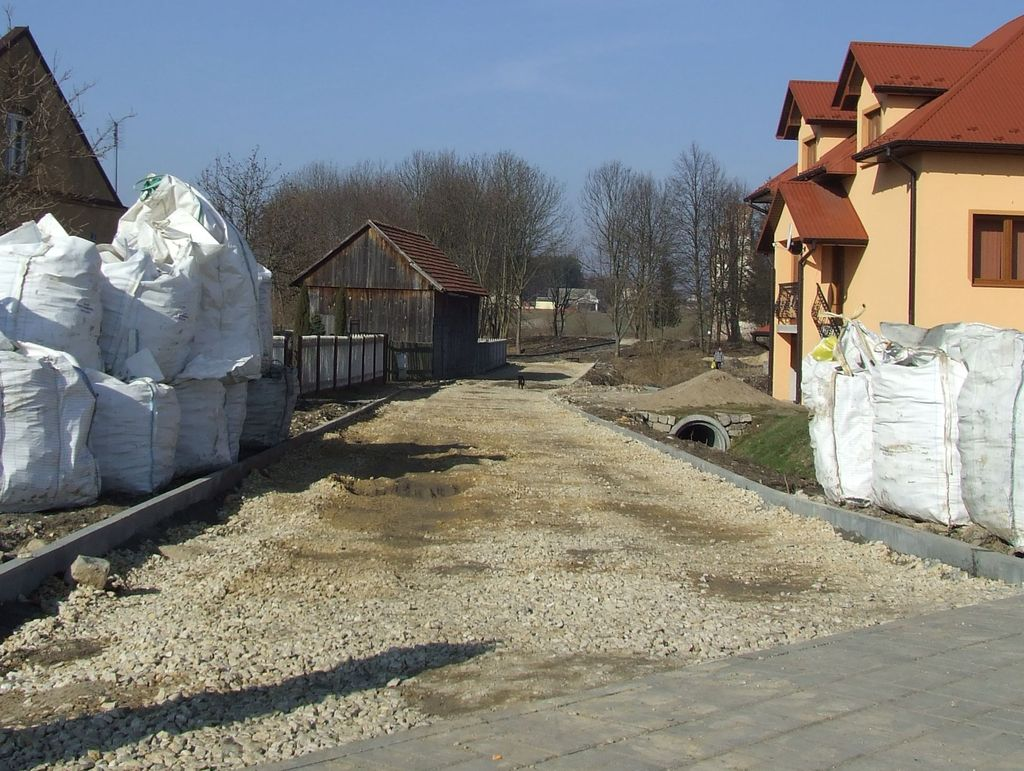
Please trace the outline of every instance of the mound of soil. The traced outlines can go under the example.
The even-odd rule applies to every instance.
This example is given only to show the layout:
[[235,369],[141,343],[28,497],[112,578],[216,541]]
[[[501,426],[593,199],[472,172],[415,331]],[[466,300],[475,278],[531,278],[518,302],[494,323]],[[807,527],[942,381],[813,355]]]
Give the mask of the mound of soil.
[[635,400],[638,407],[651,410],[665,409],[671,407],[710,407],[728,405],[751,405],[782,406],[786,404],[779,401],[722,370],[710,370],[677,385],[646,395],[640,396]]

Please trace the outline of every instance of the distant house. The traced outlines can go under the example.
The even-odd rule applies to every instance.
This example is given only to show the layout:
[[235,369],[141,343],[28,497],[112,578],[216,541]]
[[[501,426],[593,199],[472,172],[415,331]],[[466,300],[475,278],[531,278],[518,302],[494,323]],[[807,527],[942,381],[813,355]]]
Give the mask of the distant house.
[[444,379],[475,374],[481,366],[478,360],[478,332],[480,301],[488,292],[438,249],[427,236],[370,219],[328,254],[299,275],[292,285],[308,287],[311,314],[318,314],[328,332],[335,328],[335,314],[344,313],[346,327],[354,332],[386,333],[393,353],[393,371],[413,377]]
[[[584,288],[570,288],[567,308],[574,308],[580,310],[594,311],[595,312],[599,310],[599,301],[597,296],[592,290]],[[554,309],[555,305],[555,300],[550,297],[537,297],[534,303],[535,309]]]
[[53,214],[70,233],[96,241],[106,242],[112,239],[119,219],[125,209],[60,87],[27,27],[14,27],[0,39],[0,118],[2,131],[0,189],[6,203],[4,214],[5,224],[11,226],[36,218],[47,211]]
[[858,313],[872,327],[883,321],[906,322],[927,327],[954,321],[982,322],[1004,327],[1024,327],[1024,99],[1024,15],[1004,25],[975,44],[961,47],[889,43],[850,42],[836,81],[790,80],[782,107],[776,138],[795,141],[796,163],[754,191],[747,200],[767,214],[757,250],[774,256],[776,303],[771,333],[772,393],[778,399],[800,400],[801,359],[836,325],[829,313]]

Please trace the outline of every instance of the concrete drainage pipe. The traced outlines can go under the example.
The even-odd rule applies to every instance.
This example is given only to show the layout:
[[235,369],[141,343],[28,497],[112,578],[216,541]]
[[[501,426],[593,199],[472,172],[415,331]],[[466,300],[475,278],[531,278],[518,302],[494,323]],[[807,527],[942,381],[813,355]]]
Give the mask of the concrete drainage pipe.
[[702,443],[716,449],[724,451],[729,450],[730,440],[727,429],[718,421],[710,416],[695,414],[681,418],[672,428],[670,433],[680,439]]

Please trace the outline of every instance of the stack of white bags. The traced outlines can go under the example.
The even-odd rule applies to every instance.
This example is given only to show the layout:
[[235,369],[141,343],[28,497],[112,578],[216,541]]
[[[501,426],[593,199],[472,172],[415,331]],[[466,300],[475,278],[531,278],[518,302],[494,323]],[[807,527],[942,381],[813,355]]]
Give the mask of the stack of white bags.
[[290,416],[296,396],[292,381],[271,369],[270,271],[258,264],[243,236],[195,188],[172,176],[148,177],[139,201],[121,218],[113,244],[99,246],[68,234],[50,214],[0,237],[0,468],[0,510],[29,511],[89,504],[102,492],[148,494],[165,486],[175,477],[206,472],[235,462],[247,427],[248,383],[271,374],[257,392],[253,447],[266,447],[287,437],[287,429],[267,432],[266,412]]
[[847,323],[830,358],[820,352],[804,359],[802,386],[805,404],[812,412],[810,431],[817,478],[830,501],[877,506],[908,517],[953,527],[973,521],[1016,547],[1024,547],[1024,460],[1024,381],[1024,333],[980,324],[948,324],[928,329],[899,324],[882,324],[881,335],[873,334],[856,321]]

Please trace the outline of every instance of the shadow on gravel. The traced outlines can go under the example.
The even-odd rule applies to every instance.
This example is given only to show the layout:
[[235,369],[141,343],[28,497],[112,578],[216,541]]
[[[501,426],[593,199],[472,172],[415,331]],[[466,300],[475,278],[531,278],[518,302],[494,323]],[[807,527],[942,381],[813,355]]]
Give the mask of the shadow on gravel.
[[327,671],[317,671],[288,679],[277,685],[251,687],[225,693],[207,692],[172,699],[160,704],[135,708],[120,708],[29,727],[0,730],[0,765],[11,762],[11,754],[30,751],[17,759],[25,765],[47,765],[80,757],[89,750],[110,751],[164,731],[173,735],[279,712],[285,713],[305,705],[316,703],[331,695],[341,696],[365,690],[383,688],[394,678],[406,679],[426,671],[464,662],[493,650],[495,640],[465,643],[432,643],[407,647],[394,647],[370,657],[347,661]]
[[277,489],[286,492],[298,492],[306,489],[315,482],[333,473],[366,479],[383,477],[395,479],[408,475],[430,473],[440,474],[461,465],[479,465],[482,461],[493,462],[506,460],[504,455],[483,453],[467,445],[454,443],[433,445],[408,442],[378,443],[348,442],[341,438],[326,438],[311,446],[308,463],[297,469],[293,466],[289,468],[287,476],[276,474],[272,467],[265,475],[272,481]]

